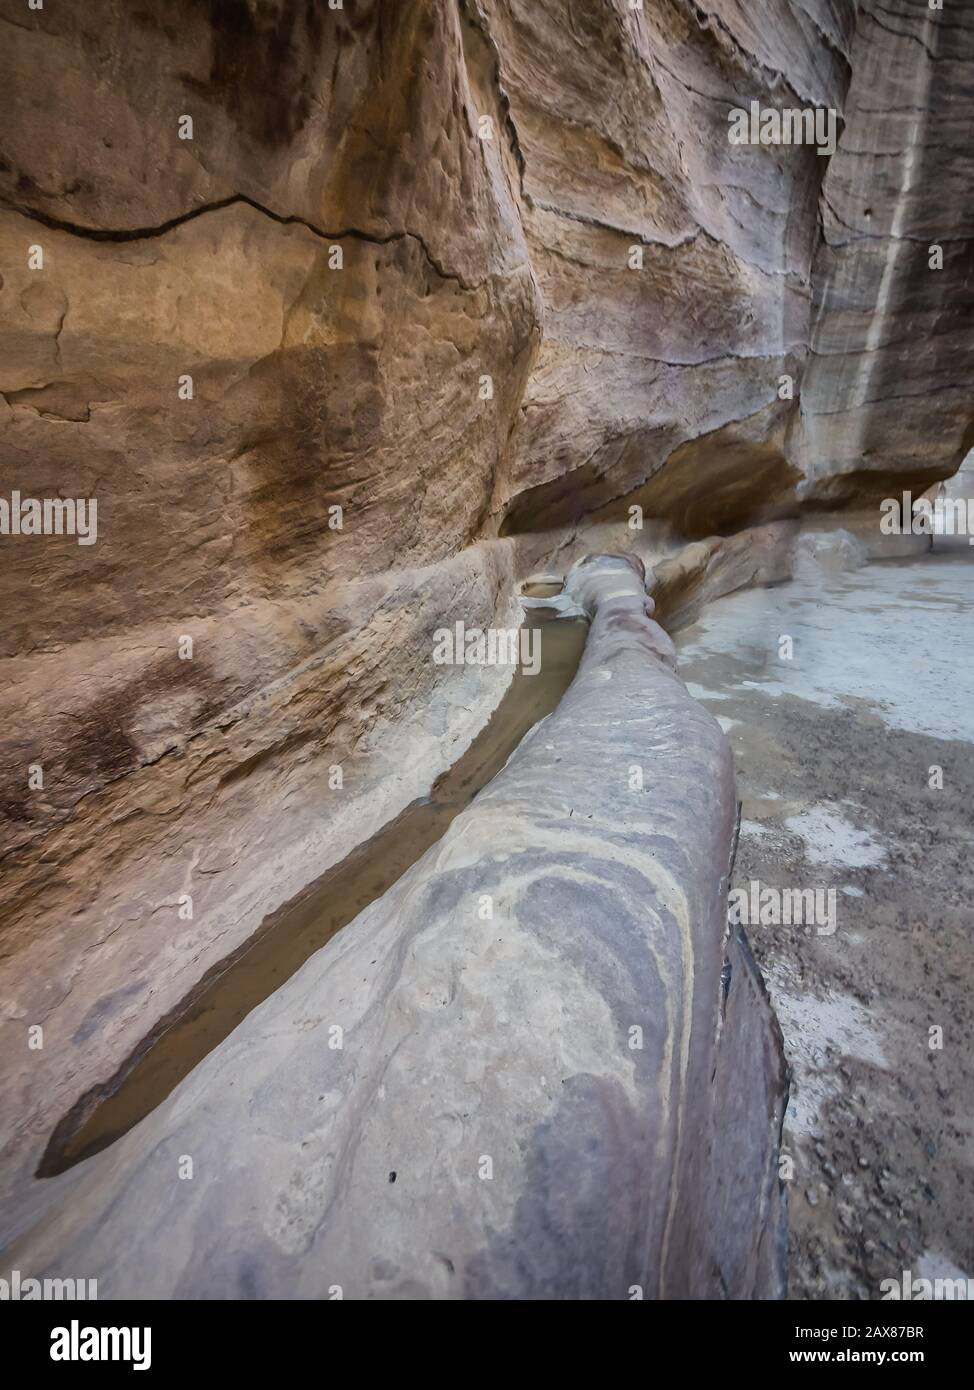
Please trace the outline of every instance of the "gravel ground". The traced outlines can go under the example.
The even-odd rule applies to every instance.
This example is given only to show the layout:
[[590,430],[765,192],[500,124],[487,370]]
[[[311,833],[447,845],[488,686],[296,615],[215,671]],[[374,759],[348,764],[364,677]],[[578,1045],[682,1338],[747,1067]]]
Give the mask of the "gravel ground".
[[904,562],[884,563],[839,576],[815,573],[770,590],[744,592],[716,603],[680,640],[680,674],[725,726],[735,750],[743,811],[734,887],[814,888],[834,892],[834,918],[821,912],[810,925],[750,925],[747,932],[778,1012],[794,1077],[784,1139],[790,1210],[790,1297],[878,1299],[884,1278],[974,1277],[974,816],[974,551],[957,548]]

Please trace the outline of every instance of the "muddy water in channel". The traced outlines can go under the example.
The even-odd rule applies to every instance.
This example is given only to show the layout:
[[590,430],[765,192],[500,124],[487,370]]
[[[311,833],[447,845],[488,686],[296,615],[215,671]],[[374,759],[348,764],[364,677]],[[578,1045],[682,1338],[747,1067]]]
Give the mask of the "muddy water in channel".
[[394,820],[329,871],[296,900],[269,918],[259,933],[240,952],[219,963],[142,1044],[108,1083],[86,1094],[60,1122],[50,1140],[37,1177],[53,1176],[112,1143],[158,1106],[184,1077],[254,1009],[290,978],[306,960],[398,880],[443,835],[452,821],[497,773],[526,733],[557,705],[575,674],[588,630],[585,621],[558,619],[548,610],[534,610],[526,625],[541,628],[541,668],[534,676],[519,668],[499,706],[465,754],[435,782],[429,798],[412,803]]

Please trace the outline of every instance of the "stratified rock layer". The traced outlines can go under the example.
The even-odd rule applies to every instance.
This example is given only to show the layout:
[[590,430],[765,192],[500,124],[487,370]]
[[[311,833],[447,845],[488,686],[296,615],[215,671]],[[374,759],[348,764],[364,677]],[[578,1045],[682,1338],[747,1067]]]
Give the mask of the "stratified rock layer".
[[[967,186],[972,4],[959,0],[938,14],[917,0],[648,0],[571,4],[566,0],[346,0],[341,11],[299,0],[176,0],[166,7],[0,3],[0,68],[6,107],[0,139],[0,418],[4,495],[97,498],[99,538],[0,536],[2,629],[0,975],[0,1194],[15,1211],[55,1124],[274,911],[423,791],[469,741],[503,693],[503,672],[440,671],[429,661],[439,625],[507,623],[519,575],[598,546],[670,553],[675,531],[704,542],[693,563],[709,574],[713,533],[789,515],[801,505],[873,507],[877,493],[951,472],[967,440],[971,301]],[[831,162],[807,147],[731,146],[727,113],[754,100],[768,106],[832,105],[844,114],[843,138]],[[927,270],[927,237],[944,243],[944,270]],[[28,1050],[29,1028],[41,1025],[45,1047]],[[770,574],[763,553],[740,573]],[[647,529],[626,527],[638,504]]]
[[579,673],[556,711],[532,731],[505,768],[413,869],[252,1015],[146,1120],[113,1148],[45,1185],[46,1219],[9,1252],[18,1269],[73,1269],[98,1279],[99,1296],[350,1298],[508,1298],[767,1297],[781,1294],[782,1223],[776,1153],[787,1089],[777,1025],[744,941],[728,934],[726,900],[736,808],[732,755],[722,731],[672,673],[673,645],[651,618],[638,562],[610,558],[581,563],[569,579],[569,594],[595,616]]

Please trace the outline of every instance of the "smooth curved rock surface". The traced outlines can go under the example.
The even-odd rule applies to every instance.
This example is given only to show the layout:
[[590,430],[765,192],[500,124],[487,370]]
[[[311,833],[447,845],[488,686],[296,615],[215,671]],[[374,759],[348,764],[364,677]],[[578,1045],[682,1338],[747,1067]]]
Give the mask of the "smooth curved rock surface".
[[[951,473],[970,441],[974,278],[970,273],[971,0],[934,12],[920,0],[625,0],[347,0],[341,12],[299,0],[174,0],[166,6],[0,2],[0,80],[6,98],[0,164],[0,453],[6,485],[30,496],[97,497],[100,539],[11,537],[1,576],[0,987],[0,1205],[18,1212],[54,1126],[267,918],[420,794],[471,740],[504,693],[502,675],[448,680],[425,657],[439,625],[510,625],[519,578],[594,549],[630,549],[653,561],[693,538],[702,594],[726,582],[726,532],[831,507],[868,543],[878,541],[876,498]],[[767,107],[821,105],[839,110],[843,133],[831,160],[806,147],[731,147],[726,114],[754,99]],[[684,604],[685,562],[673,562],[659,610]],[[759,550],[728,563],[755,576],[781,572]],[[928,268],[932,242],[944,246],[944,270]],[[646,530],[627,528],[631,506],[644,508]],[[45,1049],[28,1051],[28,1029],[41,1026]],[[329,785],[336,764],[346,772],[342,796]],[[27,781],[41,761],[43,792]]]
[[23,1270],[70,1269],[99,1280],[99,1296],[253,1297],[366,1298],[631,1298],[637,1286],[645,1297],[768,1297],[781,1293],[781,1213],[776,1159],[786,1081],[776,1024],[742,938],[728,936],[726,897],[736,807],[732,759],[723,733],[673,673],[673,644],[649,616],[641,564],[622,557],[598,557],[574,567],[566,588],[595,617],[581,667],[561,706],[526,738],[501,773],[391,892],[363,913],[201,1064],[164,1105],[110,1150],[44,1185],[9,1258]]

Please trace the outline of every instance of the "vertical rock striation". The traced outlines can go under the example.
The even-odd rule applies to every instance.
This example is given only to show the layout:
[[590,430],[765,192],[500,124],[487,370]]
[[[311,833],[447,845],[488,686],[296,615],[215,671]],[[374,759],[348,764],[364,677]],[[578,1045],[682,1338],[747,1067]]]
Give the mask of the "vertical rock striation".
[[872,502],[911,487],[914,492],[956,471],[974,440],[969,384],[974,370],[974,220],[970,197],[974,160],[969,138],[974,111],[974,7],[966,2],[932,10],[926,0],[863,0],[858,11],[843,137],[823,184],[821,210],[823,236],[813,267],[815,309],[809,361],[793,431],[792,454],[802,473],[801,495],[830,505]]

